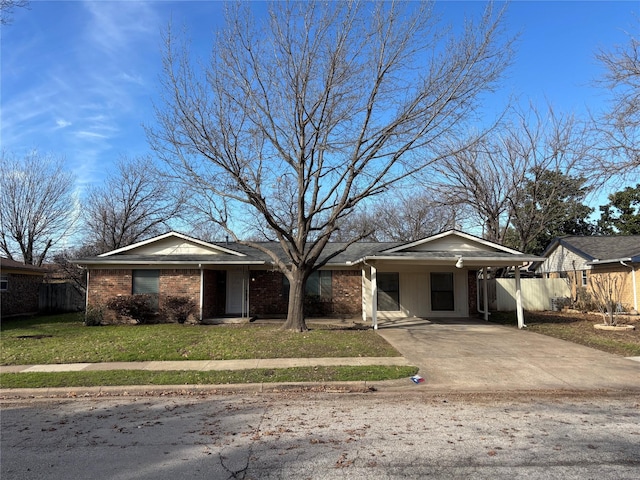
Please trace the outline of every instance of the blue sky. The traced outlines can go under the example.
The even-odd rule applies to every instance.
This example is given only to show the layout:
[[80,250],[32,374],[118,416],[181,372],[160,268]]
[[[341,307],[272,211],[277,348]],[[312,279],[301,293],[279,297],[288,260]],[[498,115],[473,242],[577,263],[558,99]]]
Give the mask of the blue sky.
[[[223,4],[210,1],[95,1],[32,1],[30,10],[19,9],[14,14],[13,23],[1,31],[0,143],[3,150],[18,154],[33,149],[65,158],[69,169],[77,175],[79,188],[102,180],[105,171],[122,155],[134,156],[150,153],[143,126],[153,124],[153,103],[159,101],[159,77],[161,69],[161,32],[171,20],[175,26],[184,26],[192,39],[194,50],[206,57],[209,53],[215,28],[221,23]],[[592,82],[604,71],[594,58],[596,49],[608,49],[627,41],[626,31],[638,35],[639,1],[617,2],[532,2],[514,1],[509,7],[507,27],[512,34],[520,33],[515,61],[502,90],[492,101],[503,103],[505,95],[516,95],[523,101],[542,105],[548,101],[559,111],[583,113],[589,108],[598,111],[606,97]],[[479,12],[484,6],[484,2],[439,2],[438,7],[449,21],[460,24],[466,12]]]

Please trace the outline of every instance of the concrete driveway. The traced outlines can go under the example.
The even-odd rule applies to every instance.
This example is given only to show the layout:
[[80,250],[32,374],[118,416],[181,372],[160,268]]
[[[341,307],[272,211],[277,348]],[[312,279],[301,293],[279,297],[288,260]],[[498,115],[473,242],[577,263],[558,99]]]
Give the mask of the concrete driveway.
[[381,323],[377,332],[413,364],[420,367],[420,373],[426,380],[424,385],[438,389],[495,391],[504,390],[640,390],[640,362],[635,361],[536,333],[473,319],[433,320],[411,318]]

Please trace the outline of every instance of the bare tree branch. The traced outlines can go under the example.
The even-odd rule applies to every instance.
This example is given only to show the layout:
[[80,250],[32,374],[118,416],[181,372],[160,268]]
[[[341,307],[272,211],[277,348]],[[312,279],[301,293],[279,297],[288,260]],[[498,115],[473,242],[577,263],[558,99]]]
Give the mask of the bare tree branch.
[[123,157],[117,162],[117,170],[108,176],[103,186],[95,187],[90,191],[84,209],[84,221],[86,233],[85,242],[96,247],[101,252],[112,250],[137,242],[158,234],[167,228],[168,223],[181,212],[182,199],[173,194],[169,184],[159,179],[152,161],[146,157],[131,159]]
[[611,51],[600,50],[596,55],[596,59],[607,69],[605,75],[597,82],[611,93],[610,108],[593,121],[602,145],[602,154],[596,167],[612,175],[618,174],[636,176],[640,173],[640,40],[630,35],[627,45],[618,46]]
[[490,6],[478,23],[469,22],[459,38],[441,28],[429,2],[347,2],[275,2],[270,6],[268,22],[260,24],[251,17],[251,4],[236,4],[228,8],[226,29],[219,33],[209,65],[198,71],[193,67],[186,47],[180,44],[170,30],[165,37],[164,102],[157,110],[158,129],[148,129],[152,146],[171,168],[175,177],[220,205],[208,211],[222,213],[215,221],[232,233],[245,229],[243,219],[253,221],[258,214],[263,231],[271,233],[279,242],[279,249],[271,251],[262,244],[252,245],[264,251],[289,279],[291,290],[287,328],[305,329],[301,299],[296,297],[309,274],[329,260],[320,255],[342,219],[364,200],[381,193],[442,157],[442,143],[453,137],[460,137],[480,106],[480,95],[492,91],[511,60],[511,41],[504,39],[501,26],[503,11],[495,12]]
[[76,218],[76,204],[74,196],[74,178],[72,174],[64,171],[62,160],[41,155],[34,151],[21,158],[3,152],[0,164],[0,200],[2,204],[0,211],[0,249],[8,258],[21,260],[26,264],[41,265],[52,247],[68,234],[73,226]]

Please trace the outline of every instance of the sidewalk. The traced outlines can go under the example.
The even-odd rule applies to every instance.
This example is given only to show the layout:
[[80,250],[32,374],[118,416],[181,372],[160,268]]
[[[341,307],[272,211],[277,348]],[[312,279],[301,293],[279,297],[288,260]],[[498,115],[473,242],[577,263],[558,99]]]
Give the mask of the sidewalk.
[[296,358],[262,359],[203,361],[163,361],[84,363],[64,364],[30,365],[0,366],[0,373],[58,372],[122,370],[171,371],[214,371],[268,368],[282,368],[324,366],[363,366],[374,365],[407,366],[412,365],[405,357],[341,357],[337,358]]

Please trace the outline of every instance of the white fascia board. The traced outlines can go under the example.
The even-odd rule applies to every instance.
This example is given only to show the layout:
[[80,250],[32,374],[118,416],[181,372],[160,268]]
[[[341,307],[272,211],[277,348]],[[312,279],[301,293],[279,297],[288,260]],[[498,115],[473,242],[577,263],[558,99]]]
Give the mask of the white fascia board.
[[173,231],[161,235],[114,250],[98,255],[98,257],[106,257],[121,253],[171,237],[176,237],[199,245],[208,248],[237,256],[243,257],[246,256],[245,254],[213,244]]
[[117,265],[155,265],[159,266],[166,265],[182,265],[191,267],[200,265],[205,266],[249,265],[264,265],[268,262],[255,260],[256,261],[244,261],[242,260],[221,262],[199,261],[192,261],[188,262],[183,260],[177,260],[173,261],[169,260],[163,261],[137,261],[114,259],[102,260],[104,261],[90,262],[92,261],[78,263],[79,265],[90,266]]

